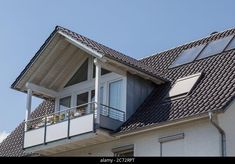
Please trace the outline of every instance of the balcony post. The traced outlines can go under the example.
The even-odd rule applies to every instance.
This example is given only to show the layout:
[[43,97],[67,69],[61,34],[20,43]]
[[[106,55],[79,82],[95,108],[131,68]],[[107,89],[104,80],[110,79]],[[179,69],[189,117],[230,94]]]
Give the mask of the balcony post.
[[25,131],[27,131],[27,122],[30,118],[31,110],[32,96],[32,91],[33,90],[29,89],[27,91],[27,97],[26,108],[25,123]]
[[94,61],[95,67],[96,65],[96,69],[95,84],[95,103],[96,101],[95,106],[96,111],[97,109],[97,114],[96,123],[99,124],[100,122],[100,95],[99,97],[100,91],[100,84],[101,70],[101,66],[97,58],[95,58]]

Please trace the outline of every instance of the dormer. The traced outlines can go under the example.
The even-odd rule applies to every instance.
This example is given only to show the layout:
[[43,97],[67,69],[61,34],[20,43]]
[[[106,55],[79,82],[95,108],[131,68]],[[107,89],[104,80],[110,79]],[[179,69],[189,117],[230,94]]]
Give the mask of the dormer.
[[[152,69],[144,65],[136,59],[131,58],[78,34],[61,27],[56,28],[12,85],[12,88],[23,92],[27,92],[27,104],[25,124],[24,143],[25,150],[29,152],[39,152],[46,155],[48,151],[62,151],[66,144],[76,143],[81,146],[103,142],[114,139],[109,133],[114,131],[130,117],[151,92],[155,85],[162,85],[166,80],[160,76]],[[55,103],[54,113],[34,119],[30,119],[32,95],[45,99],[52,99]]]

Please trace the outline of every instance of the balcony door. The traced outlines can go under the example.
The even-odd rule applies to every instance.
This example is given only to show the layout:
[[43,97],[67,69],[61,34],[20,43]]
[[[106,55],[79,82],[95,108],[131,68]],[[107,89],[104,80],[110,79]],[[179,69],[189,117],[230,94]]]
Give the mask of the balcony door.
[[85,93],[78,94],[77,97],[77,102],[76,106],[78,106],[77,108],[77,112],[79,112],[79,115],[84,115],[90,113],[90,111],[88,109],[88,104],[87,104],[89,100],[88,99],[89,92],[83,92]]
[[109,106],[113,108],[115,108],[119,110],[123,109],[122,108],[122,91],[123,93],[122,82],[124,80],[117,80],[119,81],[110,82],[109,85]]
[[67,109],[71,107],[71,96],[66,96],[68,97],[61,98],[59,102],[59,110],[62,111]]
[[[85,92],[77,94],[76,99],[76,106],[80,106],[76,108],[78,109],[76,110],[80,110],[79,111],[82,115],[87,114],[94,112],[95,112],[95,118],[97,115],[97,111],[95,109],[95,104],[90,102],[95,102],[95,90],[93,89],[94,90],[89,90]],[[102,105],[103,102],[103,87],[101,87],[100,90],[100,101]]]

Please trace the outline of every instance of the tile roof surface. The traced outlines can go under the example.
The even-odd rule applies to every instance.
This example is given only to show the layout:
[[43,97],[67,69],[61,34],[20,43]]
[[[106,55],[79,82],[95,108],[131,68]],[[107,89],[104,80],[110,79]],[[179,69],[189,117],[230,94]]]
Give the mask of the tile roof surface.
[[[0,157],[3,156],[22,156],[27,155],[24,153],[23,146],[23,140],[24,128],[24,124],[23,122],[19,124],[14,131],[12,131],[10,135],[1,143],[0,144]],[[42,103],[32,112],[31,117],[32,118],[36,118],[42,116],[46,114],[52,113],[54,110],[54,102],[52,101],[45,101]]]
[[[231,50],[206,58],[198,60],[173,68],[168,68],[183,50],[215,40],[231,35],[235,35],[235,29],[231,29],[226,31],[212,35],[202,39],[171,49],[149,57],[139,60],[138,63],[141,63],[149,68],[153,69],[164,77],[172,80],[165,84],[156,86],[152,93],[148,96],[144,102],[130,118],[118,129],[117,133],[122,132],[127,132],[152,125],[157,125],[161,123],[189,117],[190,116],[194,116],[212,111],[224,111],[227,106],[234,100],[235,94],[235,49]],[[171,86],[179,78],[194,74],[202,71],[203,75],[192,91],[188,96],[178,99],[170,101],[165,101],[164,98],[165,94],[168,93]],[[22,123],[0,144],[0,156],[21,156],[24,154],[22,149],[23,141],[23,125]],[[46,112],[52,112],[54,108],[53,102],[48,101],[44,102],[32,113],[33,117],[40,116]],[[119,60],[127,60],[125,56],[121,56]],[[89,40],[87,44],[98,44]],[[101,47],[100,50],[103,53],[109,49],[104,50],[103,51]],[[76,37],[79,34],[75,34],[72,34]],[[85,43],[88,39],[83,39]],[[100,45],[96,46],[100,48]],[[132,61],[135,63],[135,59]],[[64,29],[60,27],[56,27],[59,28]]]

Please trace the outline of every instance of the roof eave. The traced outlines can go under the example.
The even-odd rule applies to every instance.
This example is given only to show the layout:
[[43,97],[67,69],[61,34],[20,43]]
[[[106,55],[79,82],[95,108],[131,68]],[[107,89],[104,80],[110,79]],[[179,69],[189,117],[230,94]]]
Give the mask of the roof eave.
[[[163,128],[180,124],[184,123],[198,120],[202,119],[209,118],[208,112],[204,113],[187,117],[170,121],[165,121],[161,123],[154,124],[142,127],[137,128],[132,130],[128,130],[126,131],[113,133],[112,135],[116,137],[124,137],[141,133],[145,132],[159,129]],[[219,113],[220,113],[220,111],[216,111]]]

